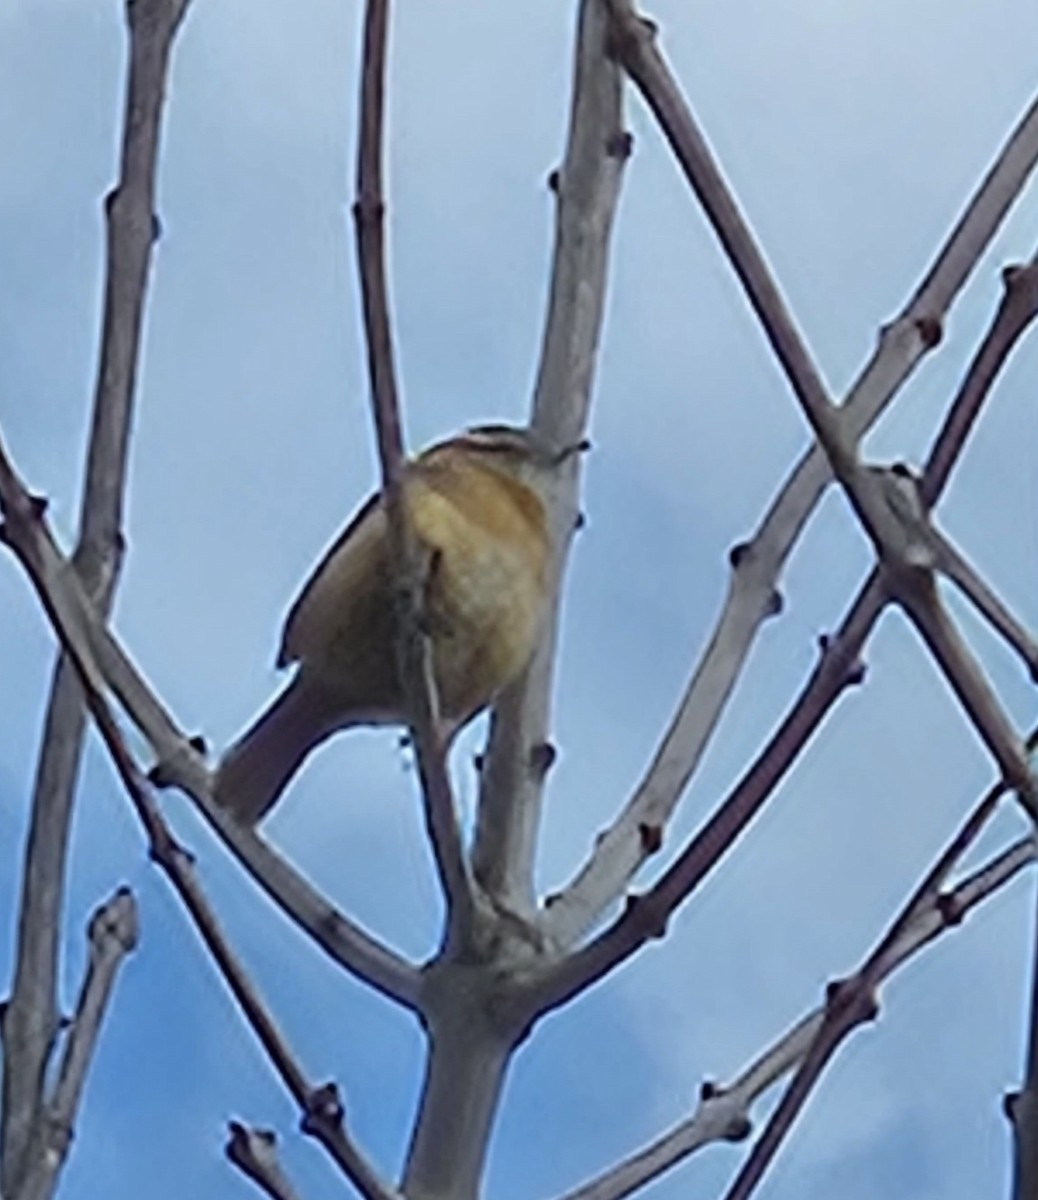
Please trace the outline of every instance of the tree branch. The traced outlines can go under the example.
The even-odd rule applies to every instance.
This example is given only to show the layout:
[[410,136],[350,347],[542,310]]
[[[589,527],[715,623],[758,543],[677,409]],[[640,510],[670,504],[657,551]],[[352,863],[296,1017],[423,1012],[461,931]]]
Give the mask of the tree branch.
[[[587,425],[606,295],[610,239],[631,138],[623,126],[621,74],[609,50],[609,26],[597,0],[583,0],[579,12],[567,146],[561,169],[551,176],[557,201],[555,243],[546,319],[532,410],[532,425],[556,445],[575,445],[581,440]],[[516,911],[529,914],[534,908],[533,870],[544,785],[553,755],[550,739],[550,709],[562,579],[578,512],[579,460],[574,455],[551,500],[550,521],[553,534],[552,601],[530,669],[500,700],[494,711],[482,777],[473,855],[477,879],[499,902]]]
[[[648,771],[620,816],[597,840],[592,855],[553,903],[544,926],[553,941],[564,948],[580,939],[622,894],[642,864],[659,848],[661,839],[644,831],[662,831],[698,765],[739,678],[761,624],[781,607],[776,585],[790,553],[831,478],[825,454],[817,444],[797,463],[751,540],[732,551],[733,572],[728,595],[714,632]],[[923,356],[939,343],[944,317],[1038,161],[1038,98],[1023,115],[899,318],[884,327],[875,351],[847,395],[841,412],[851,438],[862,435],[885,409]],[[629,0],[601,0],[615,24],[620,59],[654,112],[683,165],[708,151],[692,122],[679,88],[657,45],[651,28],[637,17]],[[932,477],[938,492],[944,483],[943,470]],[[977,376],[980,398],[989,387]]]
[[[848,684],[860,681],[863,670],[861,655],[868,635],[889,597],[887,572],[876,568],[862,586],[835,639],[822,639],[822,660],[776,732],[719,809],[659,881],[642,897],[629,899],[626,911],[599,937],[545,970],[529,987],[535,1010],[544,1013],[596,982],[648,940],[661,935],[672,913],[720,860],[758,812]],[[921,481],[911,484],[910,496],[938,502],[953,467],[965,449],[966,438],[996,378],[996,371],[986,369],[981,377],[971,367],[960,386],[933,445]],[[975,675],[967,652],[945,649],[953,634],[940,625],[936,644],[951,661],[949,671],[963,673],[966,699],[990,718],[990,704],[985,698],[983,677]],[[650,853],[662,843],[663,826],[642,822],[637,828],[644,855]],[[1013,769],[1023,758],[1011,732],[997,726],[997,735],[1005,739],[1004,758]],[[920,548],[906,545],[904,554],[927,552],[933,543],[931,527],[907,534],[926,543]],[[577,887],[559,898],[573,914],[583,892]],[[984,344],[998,340],[1003,308],[999,308]],[[908,482],[892,473],[884,482],[892,487]],[[593,884],[602,880],[602,873],[584,876]],[[996,703],[994,721],[1002,720]]]
[[195,874],[193,856],[175,839],[151,793],[150,786],[127,747],[104,693],[104,681],[91,654],[81,654],[82,641],[65,635],[66,626],[56,612],[50,612],[64,650],[77,672],[87,705],[146,834],[152,859],[162,868],[183,903],[224,980],[285,1085],[303,1112],[302,1129],[320,1142],[343,1172],[368,1200],[403,1200],[397,1193],[379,1178],[350,1137],[343,1123],[343,1111],[335,1084],[316,1086],[310,1082],[253,981],[232,948]]
[[[916,514],[900,507],[904,496],[893,491],[888,478],[870,470],[860,462],[857,445],[859,438],[842,410],[833,405],[758,246],[693,119],[691,112],[675,84],[668,92],[660,89],[645,94],[662,124],[689,181],[716,232],[813,431],[828,458],[830,466],[869,535],[899,602],[935,653],[939,647],[938,662],[1005,775],[1038,818],[1038,786],[1022,756],[1020,743],[990,690],[981,686],[981,673],[962,645],[949,638],[950,621],[937,622],[936,590],[921,584],[920,572],[932,575],[933,563],[918,562],[921,528]],[[644,22],[625,25],[622,37],[626,64],[637,81],[642,63],[654,53],[653,36]]]
[[277,1154],[276,1135],[272,1130],[260,1130],[232,1120],[229,1124],[230,1135],[224,1150],[227,1158],[273,1200],[300,1200],[299,1194],[292,1185],[281,1165]]
[[[152,250],[158,229],[155,207],[155,178],[165,87],[173,41],[189,0],[138,0],[127,6],[129,60],[119,181],[106,200],[107,231],[104,306],[98,368],[75,563],[85,588],[103,614],[109,612],[121,562],[123,495],[144,304]],[[82,747],[84,716],[74,674],[67,662],[59,659],[53,676],[37,770],[23,872],[13,990],[3,1026],[3,1083],[0,1101],[0,1192],[13,1196],[41,1153],[38,1138],[45,1076],[57,1029],[56,984],[64,899],[64,882],[71,812]]]
[[385,262],[382,157],[386,49],[389,0],[368,0],[365,13],[354,218],[371,392],[396,588],[394,599],[398,624],[397,664],[407,701],[411,731],[422,788],[426,824],[447,906],[447,938],[467,942],[473,933],[474,901],[472,881],[462,842],[447,766],[429,638],[423,631],[424,595],[430,564],[422,561],[402,489],[402,475],[406,465],[394,363]]
[[[725,1196],[725,1200],[748,1200],[766,1171],[836,1050],[859,1025],[875,1020],[879,1013],[878,986],[898,962],[903,961],[903,942],[915,922],[932,913],[948,924],[959,924],[965,913],[962,896],[941,894],[950,873],[983,831],[1009,785],[1003,780],[992,787],[976,805],[858,971],[849,978],[829,984],[820,1019],[791,1082],[742,1168]],[[982,873],[986,881],[997,875],[1004,879],[1008,863],[1023,865],[1025,846],[1034,856],[1035,844],[1033,837],[1018,843],[985,867]],[[967,881],[977,890],[976,875]]]
[[42,501],[31,497],[12,465],[0,439],[0,510],[6,519],[0,532],[24,565],[61,642],[73,644],[81,661],[88,663],[102,693],[110,689],[152,747],[158,761],[151,775],[160,786],[176,785],[188,794],[231,852],[274,901],[339,964],[392,999],[414,1010],[421,982],[419,972],[336,909],[256,833],[239,825],[211,801],[211,775],[198,749],[179,728],[101,620],[85,594],[78,577],[57,548],[45,520]]
[[669,918],[708,874],[748,826],[819,727],[824,716],[846,688],[862,679],[860,652],[887,600],[882,578],[874,571],[859,593],[836,635],[823,641],[821,656],[816,668],[772,737],[727,797],[660,879],[643,895],[629,898],[623,912],[597,938],[540,971],[528,984],[528,999],[539,1016],[561,1005],[601,979],[650,940],[664,936]]
[[[825,1020],[826,1006],[822,1005],[804,1017],[763,1052],[730,1084],[703,1083],[696,1112],[655,1141],[592,1181],[566,1194],[561,1200],[621,1200],[704,1147],[719,1141],[740,1141],[750,1136],[752,1107],[773,1085],[804,1061]],[[938,937],[959,925],[968,913],[1011,881],[1023,868],[1038,859],[1038,844],[1033,836],[1020,839],[948,892],[936,892],[925,904],[916,909],[886,951],[877,983],[884,981]]]
[[102,1025],[106,1016],[117,974],[126,956],[135,949],[138,939],[138,917],[136,901],[128,888],[120,888],[111,899],[95,911],[88,926],[89,959],[76,1008],[66,1040],[56,1080],[42,1113],[40,1135],[43,1152],[36,1157],[14,1200],[43,1200],[53,1194],[74,1135],[75,1124],[87,1076],[92,1063]]

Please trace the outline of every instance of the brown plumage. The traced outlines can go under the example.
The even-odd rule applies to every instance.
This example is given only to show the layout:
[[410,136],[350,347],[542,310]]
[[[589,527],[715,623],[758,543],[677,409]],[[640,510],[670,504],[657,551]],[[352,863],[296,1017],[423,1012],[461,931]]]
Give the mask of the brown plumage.
[[[529,431],[503,426],[483,426],[430,448],[406,466],[401,486],[420,552],[429,562],[422,621],[432,641],[433,665],[445,735],[452,736],[521,672],[535,646],[547,589],[550,546],[544,501],[559,466],[576,449],[554,450]],[[255,823],[268,812],[309,753],[331,734],[351,726],[402,723],[406,718],[396,666],[396,637],[386,514],[379,494],[362,507],[318,565],[288,614],[277,664],[298,663],[295,677],[223,758],[216,779],[215,799],[245,823]]]

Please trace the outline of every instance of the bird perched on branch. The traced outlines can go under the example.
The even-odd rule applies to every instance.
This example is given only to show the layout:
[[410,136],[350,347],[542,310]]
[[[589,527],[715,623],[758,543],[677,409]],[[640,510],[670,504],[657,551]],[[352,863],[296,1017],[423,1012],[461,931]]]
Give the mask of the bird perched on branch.
[[[562,464],[586,444],[558,449],[530,430],[498,425],[478,426],[426,450],[402,469],[400,493],[413,529],[423,578],[421,625],[429,639],[443,735],[448,741],[522,671],[535,646],[549,586],[550,538],[545,500]],[[308,754],[333,733],[351,726],[405,723],[406,700],[398,672],[397,618],[387,514],[380,493],[362,507],[318,564],[290,611],[283,632],[277,665],[298,664],[293,679],[219,763],[215,800],[244,823],[256,823],[271,809]]]

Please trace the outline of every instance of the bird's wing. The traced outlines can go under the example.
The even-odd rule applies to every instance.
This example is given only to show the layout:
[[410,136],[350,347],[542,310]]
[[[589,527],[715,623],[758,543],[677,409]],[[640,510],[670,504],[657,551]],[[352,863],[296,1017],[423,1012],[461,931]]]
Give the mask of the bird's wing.
[[344,598],[363,595],[373,573],[380,568],[385,536],[386,517],[377,492],[366,501],[329,548],[311,574],[291,608],[285,622],[277,664],[283,666],[307,656],[310,647],[318,641],[321,632],[341,623]]

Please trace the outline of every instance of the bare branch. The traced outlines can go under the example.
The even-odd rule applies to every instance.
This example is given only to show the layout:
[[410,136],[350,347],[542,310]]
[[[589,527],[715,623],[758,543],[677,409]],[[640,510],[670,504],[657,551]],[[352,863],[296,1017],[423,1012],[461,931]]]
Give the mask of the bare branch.
[[365,16],[354,217],[372,399],[391,552],[396,578],[395,604],[398,623],[398,667],[405,694],[423,794],[426,823],[448,909],[448,938],[459,937],[463,943],[471,936],[474,904],[472,881],[463,846],[447,767],[445,743],[441,732],[430,641],[423,631],[424,597],[430,563],[423,563],[401,487],[405,456],[393,354],[384,240],[384,196],[382,169],[386,45],[390,0],[368,0]]
[[74,645],[79,659],[88,666],[99,692],[111,690],[149,742],[159,761],[152,775],[163,785],[175,784],[189,794],[230,851],[275,902],[338,963],[397,1002],[415,1008],[421,980],[417,970],[363,930],[333,906],[256,833],[239,825],[211,802],[210,772],[197,749],[173,720],[95,612],[75,574],[54,543],[39,502],[33,499],[16,473],[0,439],[0,511],[5,515],[4,537],[26,568],[61,641]]
[[260,1130],[232,1120],[229,1124],[230,1135],[224,1150],[227,1158],[273,1200],[300,1200],[299,1194],[292,1185],[281,1165],[277,1154],[276,1135],[272,1130]]
[[[670,916],[726,852],[766,800],[848,682],[854,682],[861,669],[860,657],[869,632],[888,598],[889,570],[874,571],[858,594],[836,640],[825,642],[823,661],[786,716],[782,725],[727,799],[666,874],[645,896],[629,900],[626,911],[598,938],[549,969],[531,989],[538,1012],[547,1010],[599,979],[651,937],[660,937]],[[888,536],[900,538],[902,593],[919,607],[919,625],[943,663],[968,712],[976,712],[1004,776],[1026,798],[1034,784],[1024,748],[1006,720],[981,671],[936,599],[924,599],[927,575],[920,581],[918,566],[934,566],[941,550],[922,497],[937,503],[973,424],[966,414],[978,412],[996,375],[985,370],[986,386],[979,388],[977,373],[971,369],[960,388],[932,448],[922,479],[918,482],[904,472],[867,470],[857,476],[859,482],[878,489],[891,528]],[[645,854],[659,847],[664,826],[641,822],[637,833]],[[574,911],[574,894],[564,893],[559,899]],[[994,339],[1000,318],[997,314],[986,343]]]
[[941,572],[954,582],[982,616],[1019,656],[1027,666],[1033,680],[1038,680],[1038,641],[1012,612],[976,569],[950,541],[945,534],[939,533],[938,564]]
[[[990,690],[982,687],[979,667],[969,659],[962,644],[950,639],[950,621],[935,621],[936,590],[920,584],[920,569],[932,573],[933,562],[918,562],[919,531],[915,513],[904,513],[902,496],[887,486],[889,480],[863,466],[858,457],[856,439],[843,411],[833,406],[758,246],[694,121],[691,112],[673,81],[670,88],[647,92],[647,99],[659,118],[690,183],[718,235],[829,463],[872,541],[899,600],[932,649],[943,648],[937,659],[1006,777],[1025,795],[1032,812],[1038,815],[1038,788],[1021,753],[1021,746]],[[654,53],[653,36],[645,22],[624,25],[622,39],[625,64],[637,80],[640,63]],[[657,55],[656,67],[664,67]]]
[[1031,769],[1024,745],[1001,704],[978,659],[969,648],[952,620],[931,580],[917,580],[914,586],[901,585],[898,598],[930,650],[975,728],[984,740],[1002,772],[1033,819],[1038,820],[1038,780]]
[[[551,176],[557,201],[555,244],[547,313],[532,411],[532,424],[555,445],[576,445],[586,429],[606,293],[610,237],[631,136],[623,128],[621,75],[608,47],[608,24],[598,0],[583,0],[580,7],[567,146],[562,168]],[[494,712],[483,772],[473,855],[477,879],[498,901],[525,914],[533,910],[533,869],[544,784],[553,755],[550,740],[550,705],[558,621],[558,600],[570,541],[577,519],[579,464],[575,456],[554,495],[550,513],[555,551],[551,606],[531,667],[500,701]]]
[[[119,181],[106,200],[107,234],[103,323],[75,563],[86,590],[104,615],[109,611],[121,563],[123,497],[140,335],[151,254],[158,227],[155,209],[155,174],[167,73],[173,41],[189,0],[139,0],[127,6],[129,60]],[[64,880],[70,820],[85,723],[74,672],[60,659],[53,676],[37,773],[23,876],[13,990],[4,1021],[3,1087],[0,1102],[0,1191],[13,1196],[21,1179],[31,1170],[46,1071],[57,1027],[56,982],[64,900]]]
[[[635,873],[660,844],[660,837],[644,837],[645,829],[661,833],[694,772],[726,706],[762,623],[778,610],[776,584],[791,551],[831,477],[825,454],[816,444],[797,464],[751,540],[732,553],[733,573],[728,596],[708,646],[647,773],[616,822],[600,836],[589,859],[553,903],[545,929],[559,946],[569,946],[579,939],[622,894]],[[1034,100],[1003,147],[919,287],[899,317],[884,328],[875,352],[845,398],[843,412],[850,438],[860,437],[885,409],[923,356],[939,342],[944,316],[1038,161],[1038,100]],[[683,136],[689,117],[679,88],[651,33],[634,13],[630,0],[602,0],[618,27],[618,50],[626,67],[660,121],[672,146]],[[703,139],[696,135],[684,155],[695,154]],[[938,492],[944,483],[943,470],[933,476]]]
[[43,1110],[39,1134],[42,1151],[35,1159],[16,1196],[16,1200],[43,1200],[53,1194],[71,1144],[83,1090],[110,1002],[117,974],[126,956],[135,949],[138,939],[138,917],[136,901],[128,888],[119,888],[113,897],[95,911],[88,926],[89,958],[75,1013],[68,1032],[55,1084]]
[[[592,1181],[566,1194],[563,1200],[621,1200],[704,1147],[717,1142],[744,1140],[752,1131],[752,1106],[775,1084],[804,1061],[825,1020],[826,1010],[824,1004],[803,1018],[765,1050],[736,1079],[727,1084],[704,1083],[695,1113],[644,1148]],[[1038,843],[1033,836],[1022,838],[947,892],[934,892],[913,914],[886,949],[879,966],[877,984],[884,981],[938,937],[961,924],[967,914],[1011,881],[1024,867],[1038,860]]]
[[[878,987],[893,967],[887,964],[904,961],[900,947],[913,924],[929,913],[937,913],[947,924],[958,924],[964,916],[962,897],[942,896],[941,890],[951,871],[975,842],[995,811],[996,805],[1007,789],[1006,781],[993,785],[972,811],[893,921],[862,967],[849,978],[829,985],[820,1021],[785,1093],[728,1192],[724,1200],[747,1200],[756,1188],[836,1050],[859,1025],[875,1020],[879,1012]],[[1023,844],[1034,853],[1034,841],[1032,837],[985,867],[985,878],[990,879],[1008,861],[1018,861]]]
[[368,1200],[402,1200],[397,1193],[379,1178],[348,1134],[343,1121],[343,1111],[335,1084],[315,1086],[310,1082],[253,981],[232,948],[196,876],[193,857],[174,837],[151,793],[150,786],[127,746],[103,691],[104,682],[91,655],[80,655],[81,641],[64,638],[65,628],[51,611],[64,650],[78,672],[87,705],[148,838],[150,854],[166,874],[180,898],[227,985],[285,1085],[303,1112],[302,1130],[319,1140],[346,1176]]
[[953,419],[947,423],[932,451],[923,494],[924,503],[931,507],[944,488],[960,450],[996,379],[1020,339],[1038,315],[1038,253],[1027,264],[1006,267],[1002,273],[1003,295],[993,320],[970,364],[956,398]]
[[545,969],[528,984],[530,1003],[540,1015],[562,1004],[602,978],[651,939],[663,937],[671,914],[680,906],[741,835],[818,728],[824,716],[847,687],[861,680],[860,652],[888,597],[878,572],[873,572],[859,593],[837,634],[823,645],[819,663],[776,732],[721,805],[652,888],[639,897],[630,897],[622,914],[596,938]]

